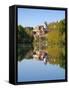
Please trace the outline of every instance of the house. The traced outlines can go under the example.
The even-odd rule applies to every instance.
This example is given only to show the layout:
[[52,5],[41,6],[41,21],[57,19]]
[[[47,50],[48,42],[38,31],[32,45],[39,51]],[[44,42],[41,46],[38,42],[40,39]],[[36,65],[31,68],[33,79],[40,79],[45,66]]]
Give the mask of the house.
[[39,37],[43,37],[47,32],[48,34],[48,28],[46,23],[43,25],[37,26],[33,29],[33,33],[34,37],[39,36]]

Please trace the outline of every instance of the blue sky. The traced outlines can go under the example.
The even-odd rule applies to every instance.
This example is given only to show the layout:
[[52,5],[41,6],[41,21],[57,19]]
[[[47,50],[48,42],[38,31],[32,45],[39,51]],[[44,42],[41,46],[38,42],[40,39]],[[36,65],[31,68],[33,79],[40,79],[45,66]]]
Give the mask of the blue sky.
[[50,10],[36,9],[32,9],[22,8],[18,8],[18,25],[21,25],[25,27],[28,26],[36,27],[35,26],[44,24],[45,21],[47,21],[47,23],[54,22],[58,21],[65,18],[65,11],[55,10]]

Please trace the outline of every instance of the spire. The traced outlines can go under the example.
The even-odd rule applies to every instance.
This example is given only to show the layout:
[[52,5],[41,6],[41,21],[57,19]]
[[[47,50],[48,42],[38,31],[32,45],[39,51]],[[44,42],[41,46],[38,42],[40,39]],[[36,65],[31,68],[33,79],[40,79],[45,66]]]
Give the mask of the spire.
[[48,26],[46,21],[44,22],[45,28],[44,26],[46,32],[48,30]]
[[47,27],[47,22],[44,22],[46,29]]

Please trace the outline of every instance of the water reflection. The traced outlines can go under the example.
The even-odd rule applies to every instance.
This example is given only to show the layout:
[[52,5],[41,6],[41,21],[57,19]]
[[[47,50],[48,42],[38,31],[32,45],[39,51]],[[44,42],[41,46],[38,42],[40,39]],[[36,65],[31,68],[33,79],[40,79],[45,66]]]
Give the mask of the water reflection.
[[33,58],[38,59],[36,60],[42,61],[43,60],[45,64],[47,63],[48,59],[48,53],[44,51],[37,51],[33,52]]
[[[47,64],[48,61],[50,64],[54,64],[58,65],[63,68],[65,68],[65,56],[60,47],[60,50],[56,50],[56,52],[50,52],[49,50],[49,52],[46,50],[39,50],[41,51],[37,50],[33,50],[35,49],[31,46],[30,45],[26,46],[27,45],[23,46],[21,45],[19,48],[18,56],[18,60],[21,61],[25,59],[29,60],[32,59],[32,61],[34,57],[35,60],[43,61],[45,65],[46,64]],[[54,51],[53,49],[52,51]],[[55,53],[55,54],[54,55],[54,53]]]
[[25,59],[20,62],[18,62],[18,82],[34,81],[40,80],[38,81],[45,80],[56,80],[63,79],[64,81],[65,77],[65,71],[62,67],[61,69],[60,66],[56,64],[52,65],[54,64],[47,63],[46,66],[43,61],[39,61],[35,59],[31,59],[27,60],[29,59]]
[[45,65],[46,64],[47,64],[48,61],[50,64],[54,64],[58,65],[63,68],[65,68],[65,50],[64,46],[62,47],[61,48],[61,43],[55,44],[58,42],[54,42],[54,45],[53,42],[52,43],[49,39],[48,41],[48,37],[47,33],[43,35],[42,33],[42,36],[37,36],[39,35],[32,37],[31,41],[32,40],[33,41],[28,42],[30,41],[27,42],[26,38],[24,41],[23,39],[23,43],[19,43],[17,44],[18,50],[18,60],[21,61],[25,59],[29,59],[28,60],[32,59],[33,61],[33,57],[35,60],[43,61]]
[[18,46],[18,61],[21,61],[26,58],[26,59],[30,59],[33,58],[33,52],[32,54],[33,50],[33,49],[32,45],[26,44],[25,45],[21,44],[19,45]]

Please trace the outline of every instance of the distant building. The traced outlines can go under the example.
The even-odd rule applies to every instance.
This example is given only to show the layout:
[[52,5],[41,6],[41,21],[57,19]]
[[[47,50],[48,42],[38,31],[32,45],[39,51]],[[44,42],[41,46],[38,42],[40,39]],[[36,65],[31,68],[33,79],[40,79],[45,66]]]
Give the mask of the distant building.
[[46,22],[44,25],[36,26],[33,30],[33,35],[36,36],[42,36],[48,32],[48,28]]

